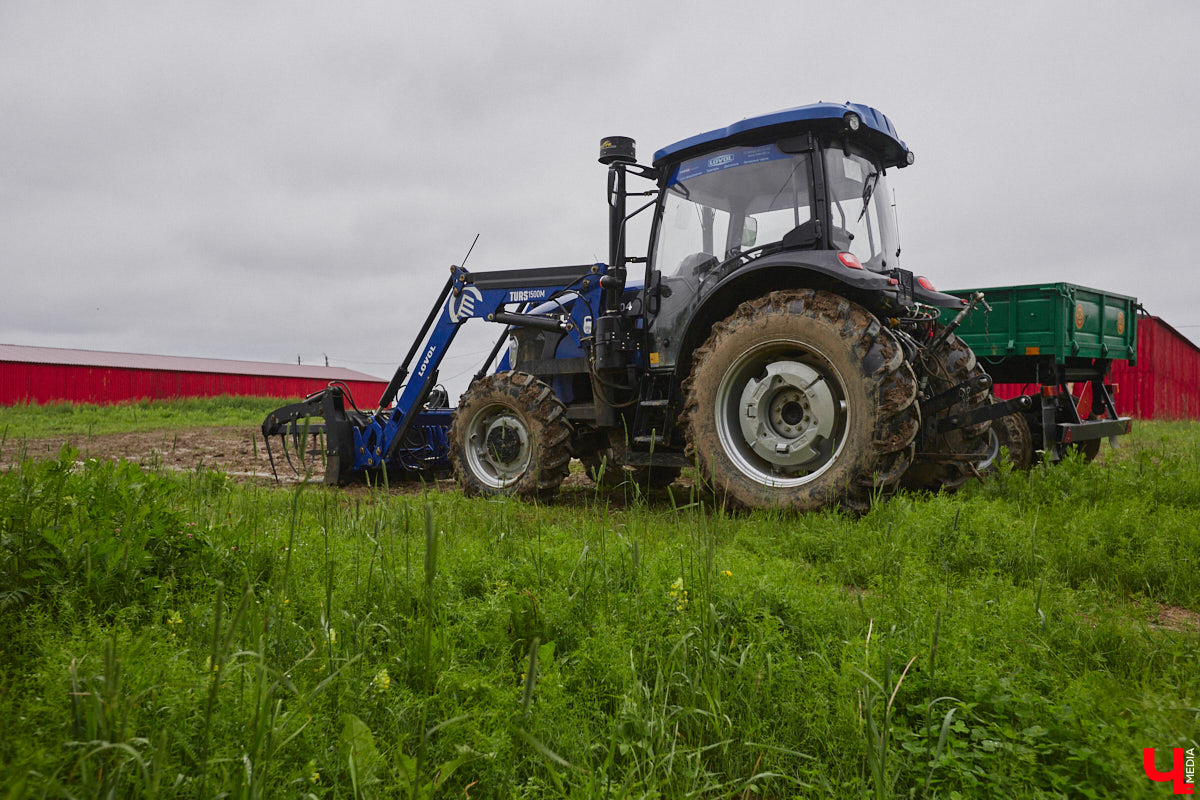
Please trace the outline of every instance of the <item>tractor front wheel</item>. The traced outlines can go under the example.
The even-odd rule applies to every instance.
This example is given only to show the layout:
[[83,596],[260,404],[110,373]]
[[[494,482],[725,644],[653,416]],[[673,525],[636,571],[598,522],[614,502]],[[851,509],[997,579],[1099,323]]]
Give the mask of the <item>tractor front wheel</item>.
[[518,372],[502,372],[477,380],[463,395],[455,412],[450,432],[450,459],[460,485],[467,496],[494,495],[549,496],[556,491],[567,473],[570,456],[568,445],[572,431],[566,417],[565,407],[549,386],[530,374]]
[[706,343],[695,352],[692,373],[684,383],[685,409],[681,422],[687,433],[690,453],[717,494],[743,507],[808,510],[837,505],[853,509],[867,508],[871,492],[891,490],[908,466],[921,420],[915,402],[916,380],[897,342],[871,313],[842,297],[819,290],[776,291],[741,305],[732,316],[716,325]]

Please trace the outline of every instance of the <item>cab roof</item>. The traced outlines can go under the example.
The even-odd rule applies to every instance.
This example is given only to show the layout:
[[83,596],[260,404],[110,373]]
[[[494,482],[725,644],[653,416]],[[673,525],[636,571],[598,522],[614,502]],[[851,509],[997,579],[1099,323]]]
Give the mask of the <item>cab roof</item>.
[[830,103],[820,102],[744,119],[729,126],[696,135],[662,148],[655,153],[653,163],[655,167],[713,149],[723,144],[736,145],[775,132],[768,129],[777,129],[780,136],[807,130],[841,130],[845,114],[853,112],[859,116],[864,126],[854,135],[879,152],[885,166],[902,167],[908,165],[909,151],[886,115],[871,107],[854,103]]

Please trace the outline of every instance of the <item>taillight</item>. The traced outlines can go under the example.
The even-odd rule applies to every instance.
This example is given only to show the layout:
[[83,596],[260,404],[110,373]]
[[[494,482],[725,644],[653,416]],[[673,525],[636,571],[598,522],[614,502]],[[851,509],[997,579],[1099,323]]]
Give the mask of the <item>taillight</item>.
[[863,269],[862,265],[857,257],[848,252],[839,252],[837,256],[839,260],[845,267],[859,270]]
[[922,276],[918,276],[917,280],[920,286],[929,291],[933,292],[937,291],[935,287],[931,281],[926,277]]

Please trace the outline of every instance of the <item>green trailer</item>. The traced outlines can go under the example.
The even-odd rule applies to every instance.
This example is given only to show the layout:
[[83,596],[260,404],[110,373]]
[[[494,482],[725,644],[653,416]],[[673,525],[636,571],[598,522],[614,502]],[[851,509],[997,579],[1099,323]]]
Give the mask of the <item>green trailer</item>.
[[1053,461],[1060,460],[1070,449],[1078,449],[1088,460],[1097,454],[1103,437],[1116,444],[1115,436],[1131,431],[1132,419],[1118,415],[1107,378],[1112,361],[1120,359],[1135,363],[1138,302],[1132,297],[1062,282],[1058,283],[953,290],[948,293],[970,300],[982,292],[983,300],[969,305],[966,314],[943,308],[942,319],[970,347],[995,384],[1018,385],[1017,396],[998,400],[992,409],[993,427],[1017,464],[1031,463],[1035,452],[1043,449]]

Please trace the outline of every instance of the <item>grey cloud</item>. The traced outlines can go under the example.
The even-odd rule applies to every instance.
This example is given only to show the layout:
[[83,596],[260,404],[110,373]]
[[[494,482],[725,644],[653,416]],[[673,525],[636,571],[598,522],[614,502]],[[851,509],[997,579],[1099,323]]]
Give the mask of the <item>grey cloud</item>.
[[[1200,124],[1189,83],[1200,67],[1191,39],[1199,15],[1189,4],[1042,3],[912,8],[899,15],[885,3],[823,9],[750,4],[732,14],[727,3],[615,3],[585,9],[545,2],[510,4],[123,4],[4,3],[0,11],[0,341],[272,360],[320,361],[323,352],[363,364],[400,357],[452,264],[482,234],[470,265],[477,269],[585,262],[606,257],[604,171],[594,160],[601,135],[635,136],[643,161],[671,141],[751,115],[820,99],[868,102],[891,116],[919,159],[895,178],[906,263],[945,287],[1063,279],[1136,294],[1175,324],[1199,323],[1200,287],[1179,278],[1198,245],[1188,210],[1200,170],[1183,149]],[[484,349],[493,331],[466,331],[455,354]]]

